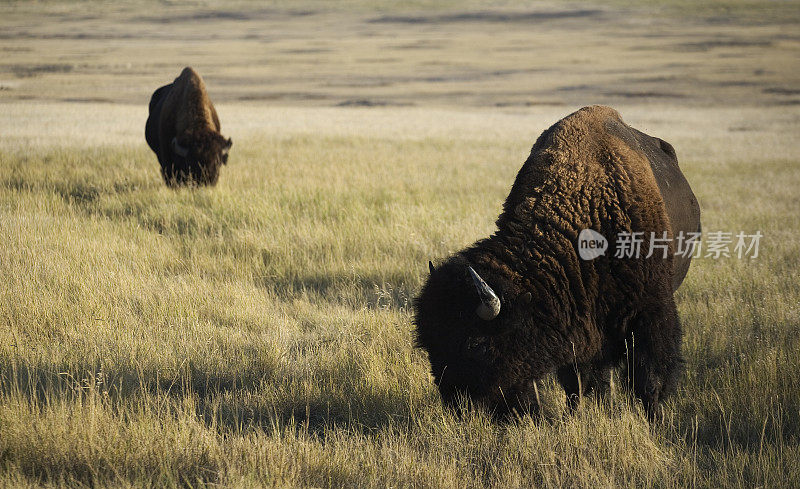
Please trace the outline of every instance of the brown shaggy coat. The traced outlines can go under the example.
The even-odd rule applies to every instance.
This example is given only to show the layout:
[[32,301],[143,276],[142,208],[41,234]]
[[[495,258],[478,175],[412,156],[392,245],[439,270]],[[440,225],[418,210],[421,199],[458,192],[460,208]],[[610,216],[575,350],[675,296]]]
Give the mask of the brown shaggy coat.
[[232,141],[223,137],[220,133],[221,125],[215,109],[209,98],[203,81],[199,74],[190,67],[186,67],[172,84],[161,87],[154,92],[149,105],[149,116],[146,123],[145,134],[148,144],[156,154],[161,165],[162,175],[166,183],[171,186],[188,184],[215,185],[218,181],[220,165],[226,164]]
[[[498,231],[436,266],[415,302],[416,343],[428,353],[434,378],[445,401],[453,404],[462,394],[498,413],[527,408],[534,402],[535,380],[554,371],[573,403],[581,393],[605,386],[604,372],[628,359],[627,382],[650,414],[654,413],[660,400],[674,389],[682,363],[681,332],[672,292],[686,273],[683,264],[674,269],[673,246],[665,259],[659,252],[647,259],[650,232],[674,234],[668,211],[653,168],[660,167],[677,189],[676,215],[676,223],[693,231],[699,229],[699,206],[678,169],[674,150],[669,144],[628,127],[614,109],[594,105],[577,111],[555,124],[540,136],[519,173],[497,221]],[[610,250],[594,260],[582,260],[577,252],[578,236],[582,229],[592,229],[609,239]],[[494,290],[502,306],[494,319],[481,319],[475,312],[481,302],[469,266]],[[615,258],[613,249],[619,232],[644,232],[640,258]]]

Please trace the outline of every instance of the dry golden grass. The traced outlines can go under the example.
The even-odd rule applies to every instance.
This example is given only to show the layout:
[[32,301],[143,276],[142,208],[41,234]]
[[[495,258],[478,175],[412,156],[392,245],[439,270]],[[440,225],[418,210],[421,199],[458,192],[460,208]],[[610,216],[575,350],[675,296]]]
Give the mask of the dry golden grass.
[[[81,3],[3,4],[0,85],[0,160],[0,487],[168,487],[205,486],[242,487],[797,487],[800,483],[800,314],[799,256],[800,118],[791,88],[797,84],[796,38],[785,23],[687,21],[637,10],[633,20],[623,20],[621,7],[530,3],[487,8],[469,4],[466,12],[602,10],[603,23],[589,15],[530,24],[468,20],[414,24],[366,22],[386,15],[464,15],[458,5],[417,3],[412,9],[349,3],[349,13],[313,4],[256,8],[248,4],[176,6],[146,3],[134,7]],[[563,416],[563,395],[549,380],[544,387],[544,416],[498,426],[479,411],[460,419],[442,409],[423,354],[412,348],[410,301],[427,274],[427,263],[488,234],[519,167],[540,131],[584,103],[612,103],[631,125],[672,142],[703,209],[704,230],[764,232],[759,259],[697,259],[677,297],[686,332],[687,375],[662,424],[650,425],[620,391],[603,400],[590,399],[572,416]],[[186,64],[201,65],[227,134],[235,141],[217,188],[174,191],[165,188],[142,134],[149,94]],[[537,58],[548,71],[482,77]],[[620,92],[670,89],[685,97],[608,95],[609,86]],[[502,51],[501,46],[535,46],[550,38],[552,53]],[[361,99],[412,106],[335,107],[339,102]],[[726,39],[704,50],[674,51],[675,44]],[[179,25],[159,23],[156,16],[194,14]],[[385,85],[338,85],[371,77],[394,80]],[[274,100],[245,98],[278,92],[292,94]],[[220,20],[203,15],[209,10],[229,12]],[[308,8],[318,13],[303,16],[286,12]],[[647,72],[667,81],[639,81]],[[649,55],[632,48],[651,42]],[[70,69],[39,68],[66,62]],[[217,38],[198,38],[211,27]],[[305,52],[318,42],[327,51]]]

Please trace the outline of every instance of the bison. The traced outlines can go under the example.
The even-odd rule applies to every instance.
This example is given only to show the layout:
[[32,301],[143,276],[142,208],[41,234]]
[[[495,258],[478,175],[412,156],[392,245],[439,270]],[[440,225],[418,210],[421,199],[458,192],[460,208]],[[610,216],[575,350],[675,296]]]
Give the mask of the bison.
[[190,67],[186,67],[172,83],[158,88],[151,97],[145,131],[146,141],[158,158],[164,180],[168,186],[173,187],[190,184],[205,185],[214,185],[218,182],[220,166],[227,163],[229,151],[233,140],[224,138],[220,133],[220,123],[215,109],[208,96],[203,80],[197,72]]
[[[416,345],[427,352],[434,378],[445,404],[455,405],[462,396],[500,416],[536,407],[536,380],[554,372],[567,395],[569,406],[574,406],[581,394],[606,388],[608,372],[617,367],[627,367],[623,380],[640,400],[651,418],[658,410],[660,402],[675,389],[683,363],[681,349],[682,331],[672,294],[686,275],[691,257],[676,255],[676,235],[700,230],[700,213],[697,201],[679,167],[672,145],[628,126],[612,108],[592,105],[565,117],[541,134],[518,174],[496,223],[494,234],[453,255],[436,267],[429,263],[430,275],[414,303]],[[582,230],[591,230],[609,239],[609,251],[593,259],[580,259],[577,239]],[[641,231],[641,255],[617,256],[613,248],[619,236]],[[647,257],[653,232],[663,249]]]

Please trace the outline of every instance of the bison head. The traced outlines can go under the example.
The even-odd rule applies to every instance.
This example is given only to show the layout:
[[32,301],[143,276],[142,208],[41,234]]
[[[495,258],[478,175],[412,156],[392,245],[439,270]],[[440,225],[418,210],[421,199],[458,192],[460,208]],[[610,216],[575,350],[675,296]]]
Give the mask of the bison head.
[[220,166],[227,163],[229,151],[232,145],[232,140],[225,138],[217,132],[208,130],[207,131],[189,132],[173,138],[171,142],[171,148],[176,157],[181,160],[185,169],[197,183],[214,185],[217,181]]
[[528,360],[520,359],[519,326],[526,320],[522,312],[531,299],[530,293],[518,293],[492,266],[471,264],[462,256],[456,255],[438,268],[430,267],[430,277],[415,303],[415,317],[417,345],[427,351],[435,381],[445,404],[456,405],[460,397],[465,397],[497,414],[504,414],[514,409],[526,408],[531,402],[532,385],[525,364]]

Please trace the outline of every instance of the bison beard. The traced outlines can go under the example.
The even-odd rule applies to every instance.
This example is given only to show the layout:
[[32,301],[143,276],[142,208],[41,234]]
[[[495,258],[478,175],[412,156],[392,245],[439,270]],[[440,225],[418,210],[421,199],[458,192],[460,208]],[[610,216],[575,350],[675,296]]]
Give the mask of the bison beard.
[[215,185],[218,180],[220,167],[227,163],[228,153],[232,145],[231,139],[225,139],[220,133],[220,124],[216,111],[207,94],[203,80],[192,68],[186,67],[173,83],[159,88],[152,95],[149,107],[149,115],[146,123],[145,134],[148,144],[156,154],[161,166],[161,172],[166,184],[172,187],[190,184],[207,185]]
[[[548,373],[555,373],[573,407],[581,394],[606,388],[611,368],[627,366],[623,378],[651,416],[656,413],[660,402],[675,389],[683,361],[680,349],[682,334],[672,293],[688,270],[688,260],[674,256],[672,245],[666,259],[658,252],[646,259],[651,231],[658,235],[699,230],[699,206],[678,166],[672,146],[627,126],[612,108],[597,106],[584,108],[556,123],[539,137],[515,181],[497,223],[497,232],[435,266],[415,303],[416,342],[428,353],[433,376],[445,403],[454,405],[462,395],[500,415],[535,406],[535,382]],[[615,258],[612,252],[588,262],[578,258],[577,237],[582,229],[594,229],[613,243],[619,232],[643,232],[642,254],[637,258]]]

